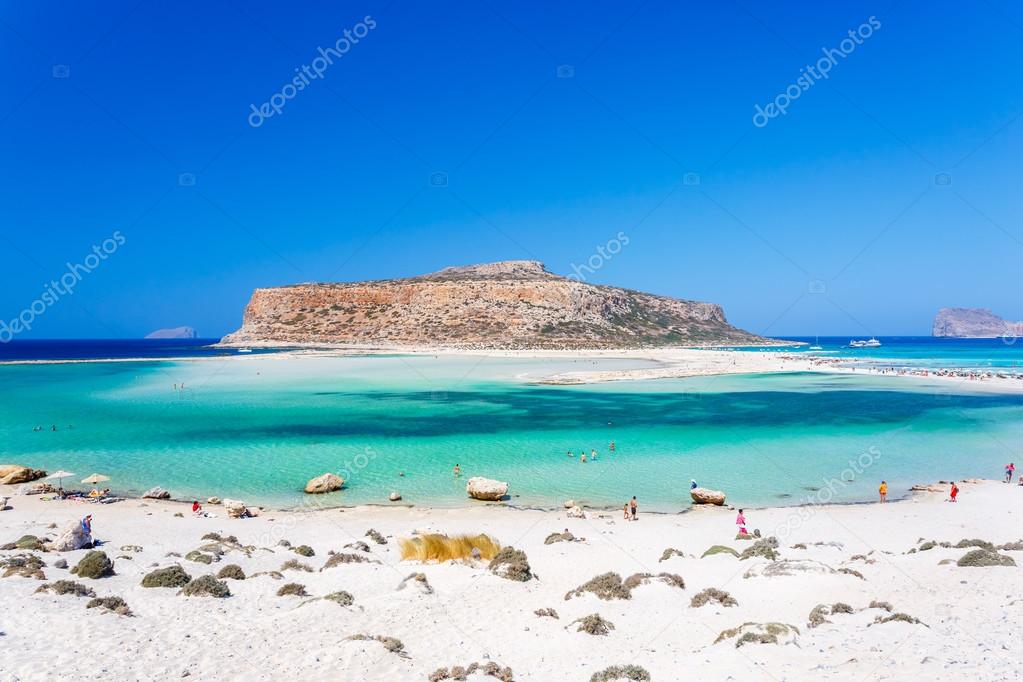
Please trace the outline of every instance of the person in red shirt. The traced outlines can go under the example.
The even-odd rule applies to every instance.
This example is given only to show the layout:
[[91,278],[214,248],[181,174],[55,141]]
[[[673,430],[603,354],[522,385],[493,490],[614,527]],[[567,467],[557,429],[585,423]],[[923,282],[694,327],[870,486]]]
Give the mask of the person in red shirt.
[[950,501],[955,503],[959,490],[954,480],[951,484],[950,495]]
[[193,503],[192,508],[192,513],[197,514],[201,511],[202,507],[198,502],[196,499]]

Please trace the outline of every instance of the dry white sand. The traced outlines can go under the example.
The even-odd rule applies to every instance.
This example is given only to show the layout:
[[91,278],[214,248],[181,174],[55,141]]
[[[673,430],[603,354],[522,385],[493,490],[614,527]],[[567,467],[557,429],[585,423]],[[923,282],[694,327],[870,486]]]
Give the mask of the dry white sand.
[[[0,578],[0,680],[27,680],[84,677],[124,680],[198,679],[203,680],[424,680],[439,667],[491,661],[513,668],[515,681],[588,680],[592,674],[614,664],[640,664],[656,680],[738,680],[1015,679],[1019,663],[1019,634],[1023,616],[1023,577],[1016,567],[968,568],[940,561],[961,558],[968,549],[940,548],[908,553],[922,539],[956,542],[967,537],[1001,543],[1017,540],[1023,488],[995,482],[964,483],[958,504],[945,503],[943,493],[922,493],[898,503],[747,510],[748,526],[779,537],[781,558],[819,561],[831,568],[853,568],[865,578],[843,573],[744,577],[770,562],[762,557],[741,561],[727,554],[698,558],[711,545],[724,544],[741,550],[750,543],[735,541],[734,510],[705,507],[675,515],[641,515],[638,522],[623,522],[620,513],[603,512],[586,519],[568,519],[565,513],[515,510],[484,504],[462,509],[368,508],[306,512],[265,512],[255,519],[195,518],[182,503],[131,500],[107,506],[16,497],[0,516],[0,543],[28,534],[43,535],[91,511],[102,548],[115,559],[116,576],[85,582],[100,596],[121,595],[135,614],[129,618],[84,607],[89,599],[35,592],[41,581],[22,577]],[[487,533],[526,552],[538,580],[516,583],[489,573],[485,563],[426,565],[400,561],[396,540],[417,531]],[[248,574],[277,569],[289,558],[310,564],[314,573],[288,571],[284,581],[265,576],[229,582],[231,598],[184,598],[174,589],[142,588],[139,583],[146,572],[179,562],[195,577],[237,562]],[[603,601],[590,594],[565,601],[567,592],[604,571],[681,574],[685,590],[657,582],[636,588],[630,600]],[[735,646],[734,639],[714,644],[719,632],[746,622],[783,622],[800,628],[795,643]],[[252,555],[230,552],[208,567],[168,555],[196,549],[211,530],[259,547]],[[343,565],[320,572],[328,553],[356,540],[367,540],[376,563]],[[302,582],[312,596],[347,590],[356,599],[352,607],[275,595],[284,582]],[[829,616],[830,623],[808,629],[808,615],[816,604],[847,602],[856,612]],[[739,602],[735,607],[689,605],[693,596],[709,586],[726,590]],[[577,632],[571,621],[596,612],[616,625],[606,637]],[[871,623],[887,611],[865,608],[877,598],[927,624]],[[403,641],[407,657],[388,652],[379,642],[345,640],[356,633],[396,637]],[[404,576],[423,571],[436,592],[427,595],[414,585],[395,590]],[[543,544],[548,534],[567,528],[586,542]],[[43,553],[47,581],[75,577],[51,565],[61,556]],[[314,547],[316,555],[306,559],[276,544],[281,539]],[[379,546],[363,535],[371,527],[386,535],[389,544]],[[681,549],[687,556],[658,561],[667,547]],[[559,620],[533,615],[540,608],[555,608]],[[63,554],[72,567],[86,552]],[[1021,562],[1023,552],[1004,551]]]

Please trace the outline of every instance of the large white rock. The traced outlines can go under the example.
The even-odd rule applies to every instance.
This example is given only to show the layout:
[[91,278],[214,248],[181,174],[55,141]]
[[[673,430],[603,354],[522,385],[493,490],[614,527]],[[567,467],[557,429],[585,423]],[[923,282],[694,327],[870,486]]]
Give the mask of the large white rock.
[[170,492],[159,486],[155,486],[147,491],[142,495],[142,498],[147,499],[170,499],[171,495]]
[[227,499],[223,499],[223,505],[227,513],[229,518],[243,518],[251,515],[248,509],[242,501]]
[[507,494],[508,488],[508,483],[482,477],[473,477],[469,479],[466,488],[467,494],[473,499],[489,501],[499,501]]
[[401,494],[396,491],[392,492],[391,492],[388,499],[391,501],[398,501],[402,500],[402,498]]
[[726,496],[724,492],[699,487],[689,490],[694,504],[710,504],[720,506],[724,504]]
[[336,491],[341,489],[344,483],[344,479],[335,474],[329,472],[309,480],[305,487],[304,492],[308,494],[322,494]]
[[48,551],[62,552],[78,550],[92,545],[92,539],[91,534],[85,532],[80,521],[73,521],[62,531],[55,540],[45,545]]
[[567,516],[571,518],[586,518],[585,513],[582,508],[576,505],[571,507],[567,511]]

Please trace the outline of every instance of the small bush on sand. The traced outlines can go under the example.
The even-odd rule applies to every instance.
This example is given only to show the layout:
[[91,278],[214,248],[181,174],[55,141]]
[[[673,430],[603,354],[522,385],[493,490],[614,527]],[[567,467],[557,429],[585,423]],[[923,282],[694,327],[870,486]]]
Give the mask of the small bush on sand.
[[738,637],[735,643],[735,648],[754,643],[760,644],[779,643],[783,637],[788,641],[793,641],[800,631],[797,627],[783,623],[775,622],[760,623],[746,622],[739,626],[721,632],[715,640],[715,644],[725,640]]
[[826,623],[832,622],[826,619],[827,616],[837,614],[850,614],[854,612],[853,608],[849,605],[844,603],[839,602],[831,605],[823,604],[819,604],[812,609],[808,617],[808,628],[814,628]]
[[652,679],[649,672],[640,666],[632,665],[626,665],[622,666],[612,666],[593,674],[590,679],[590,682],[616,682],[620,680],[627,680],[633,682],[648,682]]
[[639,586],[647,584],[654,579],[658,580],[670,586],[685,589],[684,581],[682,577],[676,574],[663,572],[656,575],[648,573],[637,573],[630,576],[623,581],[623,586],[630,592]]
[[292,551],[302,556],[307,557],[311,557],[315,555],[315,551],[311,547],[307,545],[301,545],[292,548]]
[[297,583],[287,583],[279,588],[277,592],[277,596],[309,596],[304,585]]
[[96,579],[114,575],[114,564],[103,551],[93,550],[87,553],[73,569],[71,569],[71,573],[83,578]]
[[756,539],[756,537],[749,533],[744,533],[738,532],[734,539],[737,541],[751,541]]
[[371,551],[369,545],[363,541],[359,540],[352,543],[347,544],[343,547],[350,549],[355,549],[367,553]]
[[219,557],[217,555],[197,550],[192,550],[185,555],[185,560],[208,565],[212,564],[215,561],[219,561]]
[[94,598],[87,603],[86,608],[101,608],[109,612],[113,612],[119,615],[126,616],[131,616],[132,614],[126,602],[121,597],[114,597]]
[[1008,556],[1000,554],[996,551],[985,549],[977,549],[967,553],[957,561],[957,566],[964,567],[1014,566],[1016,566],[1015,560]]
[[892,622],[904,622],[910,624],[918,624],[930,627],[918,619],[907,614],[899,612],[901,613],[894,613],[887,616],[877,616],[872,624],[868,624],[868,628],[871,625]]
[[35,592],[52,592],[57,595],[67,595],[69,594],[80,597],[95,597],[95,593],[92,589],[74,581],[66,580],[59,580],[52,583],[42,584]]
[[730,554],[738,559],[739,553],[735,550],[729,547],[721,545],[713,545],[700,556],[703,558],[719,554]]
[[457,680],[465,680],[468,676],[481,674],[491,676],[502,682],[513,682],[513,670],[509,667],[501,667],[497,662],[489,661],[484,664],[472,663],[466,667],[456,666],[450,668],[439,668],[428,676],[428,682],[441,682],[448,679]]
[[376,641],[381,643],[387,651],[394,653],[402,657],[409,657],[405,651],[403,642],[397,638],[379,635],[373,636],[365,634],[356,634],[346,638],[347,640],[356,641]]
[[962,539],[953,547],[959,549],[974,547],[993,551],[995,548],[993,543],[980,539]]
[[153,571],[144,576],[140,586],[147,588],[180,588],[191,582],[191,577],[186,573],[182,567],[175,565]]
[[694,595],[691,601],[691,607],[698,608],[708,604],[712,602],[716,602],[724,607],[733,607],[739,604],[728,592],[714,588],[708,588]]
[[854,576],[862,580],[865,580],[865,577],[857,570],[845,567],[842,567],[836,570],[840,573]]
[[544,542],[545,546],[559,542],[572,542],[576,541],[575,535],[566,529],[561,533],[552,533],[548,535]]
[[559,616],[556,610],[552,608],[542,608],[534,611],[534,614],[538,617],[548,617],[556,619],[559,619]]
[[238,564],[229,564],[220,569],[220,570],[217,574],[217,578],[221,579],[244,580],[246,579],[246,575],[243,569]]
[[351,606],[354,602],[354,597],[346,591],[337,591],[324,596],[322,599],[334,602],[341,606]]
[[332,553],[320,571],[336,567],[343,564],[356,563],[370,563],[371,560],[356,554],[346,553]]
[[873,608],[882,609],[886,611],[891,612],[893,609],[892,605],[887,601],[873,600],[869,604],[868,608]]
[[282,573],[289,570],[308,572],[313,572],[312,567],[295,559],[290,559],[282,564],[279,570]]
[[45,576],[42,570],[46,565],[37,555],[25,553],[7,557],[0,560],[0,566],[3,570],[2,578],[15,576],[33,578],[40,580],[46,580]]
[[684,559],[684,553],[680,550],[673,548],[666,548],[662,553],[662,554],[658,562],[662,562],[667,560],[674,556],[683,557]]
[[611,622],[604,619],[598,614],[594,613],[573,621],[569,626],[579,624],[577,631],[597,636],[603,636],[608,634],[616,628]]
[[24,535],[12,543],[3,546],[4,549],[15,550],[38,551],[45,551],[42,540],[36,536],[32,535]]
[[365,537],[369,537],[377,544],[382,545],[386,545],[387,541],[382,534],[375,530],[371,528],[365,533]]
[[455,560],[465,560],[474,558],[474,548],[481,559],[492,560],[502,548],[497,541],[485,534],[471,535],[462,535],[451,537],[441,534],[428,534],[407,539],[399,539],[399,545],[402,560],[408,560],[445,562]]
[[532,572],[526,555],[523,551],[508,546],[501,549],[491,560],[488,569],[496,575],[514,581],[525,582],[535,578]]
[[252,579],[263,576],[267,576],[274,580],[281,580],[284,578],[283,574],[277,571],[270,570],[272,571],[263,571],[255,573],[248,577],[248,579]]
[[230,591],[226,582],[217,579],[211,575],[205,575],[194,579],[182,588],[178,594],[189,597],[198,596],[205,596],[219,598],[225,598],[231,595]]
[[759,557],[774,561],[778,559],[779,555],[776,549],[778,545],[777,539],[773,537],[768,538],[756,541],[753,545],[745,549],[739,557],[741,561],[756,557]]
[[582,596],[584,592],[590,592],[603,600],[623,600],[631,598],[631,591],[624,584],[620,575],[614,572],[608,572],[596,576],[573,590],[566,593],[565,600],[569,600],[574,597]]
[[239,542],[235,535],[223,536],[216,532],[211,532],[202,536],[201,540],[207,540],[209,541],[236,544]]
[[411,582],[414,586],[418,586],[421,591],[425,594],[433,594],[433,589],[430,585],[425,574],[418,572],[407,575],[398,585],[397,590],[402,590]]

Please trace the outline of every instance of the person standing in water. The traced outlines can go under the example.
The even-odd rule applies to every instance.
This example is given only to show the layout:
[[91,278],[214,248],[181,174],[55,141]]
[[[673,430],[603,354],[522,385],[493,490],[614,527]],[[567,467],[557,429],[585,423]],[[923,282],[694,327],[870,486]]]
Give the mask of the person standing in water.
[[455,467],[454,465],[453,473],[456,478],[461,476],[461,470],[459,464],[456,463]]
[[584,451],[581,455],[580,459],[581,463],[586,463],[587,459],[585,452]]
[[614,452],[616,448],[614,440],[612,440],[609,445],[609,450],[612,452]]
[[880,503],[885,503],[888,490],[887,482],[883,480],[880,485],[879,490]]

